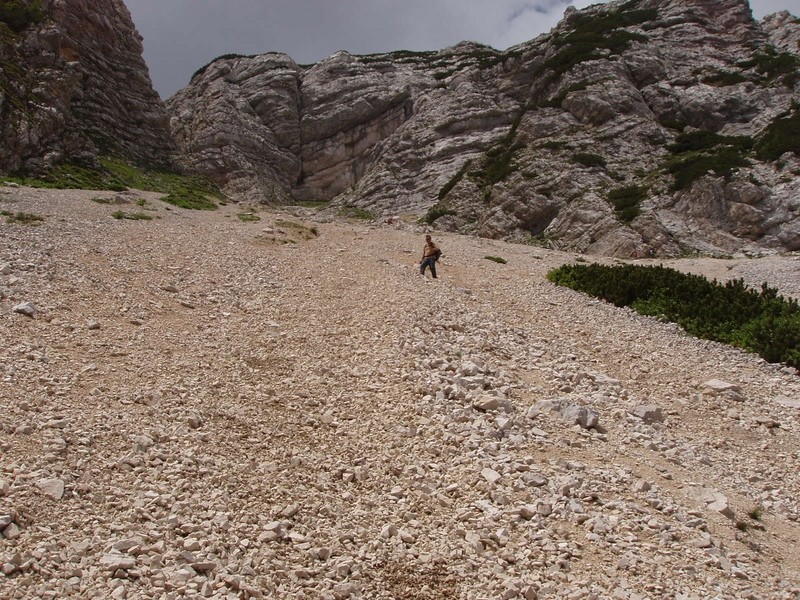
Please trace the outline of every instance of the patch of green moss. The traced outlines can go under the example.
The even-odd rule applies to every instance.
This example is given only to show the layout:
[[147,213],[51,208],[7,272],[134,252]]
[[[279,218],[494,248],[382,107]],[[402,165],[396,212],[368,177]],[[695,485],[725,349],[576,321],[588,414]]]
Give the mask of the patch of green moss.
[[138,167],[121,160],[112,158],[102,158],[100,168],[91,168],[85,165],[71,164],[59,165],[40,177],[32,178],[22,173],[18,173],[8,179],[27,186],[44,188],[101,190],[120,191],[131,188],[153,191],[166,194],[162,201],[184,208],[207,210],[215,209],[218,201],[225,197],[216,186],[205,178],[198,176],[189,176],[162,170]]

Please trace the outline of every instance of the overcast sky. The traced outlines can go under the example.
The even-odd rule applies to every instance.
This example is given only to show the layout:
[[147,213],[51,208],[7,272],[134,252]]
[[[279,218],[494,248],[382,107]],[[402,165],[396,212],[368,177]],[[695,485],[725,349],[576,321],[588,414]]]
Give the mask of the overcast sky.
[[[222,54],[234,53],[248,55],[274,51],[286,53],[300,64],[317,62],[339,50],[362,54],[400,50],[439,50],[465,40],[480,42],[499,49],[532,39],[556,26],[568,5],[583,8],[599,0],[350,0],[124,0],[143,39],[144,54],[155,88],[165,99],[186,85],[196,70]],[[756,19],[783,9],[800,15],[800,0],[750,0]]]

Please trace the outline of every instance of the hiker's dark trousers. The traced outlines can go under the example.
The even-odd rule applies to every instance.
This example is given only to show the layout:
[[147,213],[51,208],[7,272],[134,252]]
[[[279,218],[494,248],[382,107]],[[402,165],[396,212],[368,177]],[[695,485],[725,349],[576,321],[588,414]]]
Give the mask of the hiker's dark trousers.
[[436,270],[435,266],[436,260],[432,257],[427,257],[423,259],[420,265],[420,274],[424,275],[426,268],[430,267],[431,274],[433,278],[437,278]]

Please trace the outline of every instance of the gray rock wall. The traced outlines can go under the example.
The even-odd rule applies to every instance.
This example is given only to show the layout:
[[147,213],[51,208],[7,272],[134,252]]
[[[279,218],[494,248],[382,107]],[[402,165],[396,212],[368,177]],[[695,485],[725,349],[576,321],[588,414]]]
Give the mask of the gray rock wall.
[[[799,173],[793,153],[773,163],[757,160],[750,151],[736,169],[717,169],[678,190],[668,161],[691,160],[720,151],[726,144],[675,157],[670,145],[683,133],[701,130],[729,137],[749,136],[756,140],[776,118],[787,113],[800,98],[797,81],[762,70],[764,57],[784,53],[798,58],[799,19],[783,12],[756,23],[745,0],[643,0],[598,5],[582,11],[568,10],[562,23],[549,34],[503,52],[468,42],[439,52],[353,56],[343,51],[313,66],[301,67],[282,54],[216,60],[169,102],[173,132],[195,166],[214,177],[228,191],[255,201],[332,200],[334,207],[355,206],[380,217],[396,214],[426,215],[436,228],[597,253],[631,257],[699,251],[717,253],[799,249],[800,225],[795,200]],[[616,210],[609,191],[636,185],[647,191],[635,219]]]
[[50,0],[44,2],[45,14],[44,20],[16,33],[0,22],[0,90],[0,132],[0,172],[11,172],[21,169],[36,173],[52,165],[67,161],[95,162],[100,153],[111,154],[142,162],[167,164],[177,149],[169,131],[167,114],[163,103],[153,89],[142,55],[141,39],[122,0]]

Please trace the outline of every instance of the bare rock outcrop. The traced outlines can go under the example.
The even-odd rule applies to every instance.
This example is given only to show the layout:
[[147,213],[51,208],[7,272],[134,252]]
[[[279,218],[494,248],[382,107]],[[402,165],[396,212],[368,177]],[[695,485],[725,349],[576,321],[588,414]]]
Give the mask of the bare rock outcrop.
[[0,172],[27,171],[35,174],[60,163],[75,161],[92,164],[100,154],[113,154],[133,160],[159,164],[169,163],[176,149],[168,128],[168,119],[164,105],[153,88],[142,55],[141,39],[122,0],[47,0],[39,11],[33,2],[25,18],[13,23],[0,22],[0,150]]
[[314,65],[300,66],[284,55],[223,57],[199,71],[187,87],[168,101],[174,135],[194,166],[211,176],[230,193],[266,203],[293,200],[330,200],[335,210],[353,206],[377,217],[401,214],[421,215],[436,228],[599,254],[625,256],[670,255],[698,251],[722,254],[798,249],[800,230],[796,201],[798,185],[797,148],[775,132],[798,126],[800,20],[786,12],[755,22],[746,1],[619,0],[580,11],[570,10],[553,32],[502,52],[470,42],[437,52],[398,52],[358,57],[342,51]]

